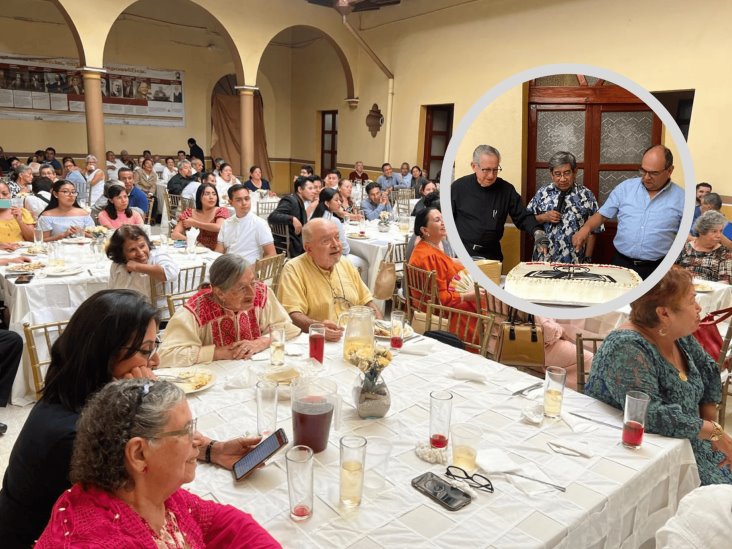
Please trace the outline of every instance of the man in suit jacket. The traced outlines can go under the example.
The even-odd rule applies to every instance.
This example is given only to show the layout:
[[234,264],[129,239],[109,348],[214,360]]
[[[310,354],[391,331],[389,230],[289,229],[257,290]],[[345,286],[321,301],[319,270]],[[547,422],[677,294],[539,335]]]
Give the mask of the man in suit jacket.
[[[295,182],[295,192],[291,194],[283,196],[274,211],[269,215],[268,220],[270,224],[290,225],[290,240],[289,257],[295,257],[304,253],[301,235],[303,226],[307,221],[308,218],[305,206],[305,201],[313,200],[314,194],[313,182],[309,178],[303,177],[298,177]],[[275,239],[276,244],[283,244],[282,239],[276,236]]]

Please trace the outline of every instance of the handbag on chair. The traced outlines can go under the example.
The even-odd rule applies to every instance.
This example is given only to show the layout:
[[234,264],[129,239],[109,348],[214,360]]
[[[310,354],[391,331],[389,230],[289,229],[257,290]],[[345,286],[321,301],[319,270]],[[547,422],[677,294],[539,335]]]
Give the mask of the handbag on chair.
[[693,335],[708,354],[719,364],[720,355],[723,344],[723,339],[718,328],[718,324],[732,317],[732,307],[715,311],[708,314],[700,321],[699,326]]
[[511,309],[508,320],[500,324],[499,329],[498,342],[495,354],[495,360],[505,365],[516,366],[544,370],[544,340],[542,327],[536,323],[533,315],[528,315],[525,322],[518,319],[516,309]]

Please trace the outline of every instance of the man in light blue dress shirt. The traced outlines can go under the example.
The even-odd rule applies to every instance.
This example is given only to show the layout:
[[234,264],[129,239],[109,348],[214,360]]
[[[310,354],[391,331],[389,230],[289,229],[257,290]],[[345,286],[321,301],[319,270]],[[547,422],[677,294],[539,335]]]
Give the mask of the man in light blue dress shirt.
[[673,155],[669,149],[661,145],[654,145],[644,152],[639,171],[640,177],[628,179],[617,185],[599,211],[591,217],[573,237],[572,242],[576,250],[581,249],[587,239],[590,232],[609,220],[618,219],[617,233],[614,239],[615,253],[612,264],[633,269],[644,279],[650,275],[665,257],[678,233],[684,207],[685,191],[670,180],[673,169]]
[[392,212],[392,209],[388,199],[388,194],[382,191],[380,185],[373,181],[366,186],[366,191],[368,198],[361,202],[361,210],[362,208],[366,220],[370,220],[379,219],[381,212]]
[[400,174],[398,173],[394,174],[392,166],[388,163],[384,163],[382,166],[383,175],[379,176],[376,181],[380,186],[381,190],[389,192],[393,188],[409,188],[409,185],[404,183]]

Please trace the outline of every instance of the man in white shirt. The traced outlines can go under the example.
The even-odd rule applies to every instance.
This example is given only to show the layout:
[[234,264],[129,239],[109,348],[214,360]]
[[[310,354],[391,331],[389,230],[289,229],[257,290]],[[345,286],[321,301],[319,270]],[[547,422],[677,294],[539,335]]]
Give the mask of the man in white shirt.
[[273,236],[267,221],[251,212],[251,202],[250,191],[241,184],[236,184],[228,189],[229,204],[235,209],[235,216],[228,218],[223,224],[218,234],[217,244],[215,251],[221,253],[232,253],[240,255],[253,265],[257,259],[277,255],[273,241]]
[[338,185],[340,178],[340,173],[336,170],[331,170],[326,175],[323,182],[325,188],[338,189]]
[[203,173],[204,169],[204,167],[203,163],[200,159],[196,158],[192,158],[191,161],[191,165],[193,169],[193,175]]

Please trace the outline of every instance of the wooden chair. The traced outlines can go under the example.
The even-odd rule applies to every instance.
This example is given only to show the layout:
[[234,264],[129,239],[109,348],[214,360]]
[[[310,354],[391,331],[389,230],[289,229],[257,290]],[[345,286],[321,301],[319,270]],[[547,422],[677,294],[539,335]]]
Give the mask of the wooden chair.
[[277,255],[270,257],[258,259],[255,263],[255,273],[256,279],[264,282],[271,280],[270,286],[273,292],[276,294],[279,286],[281,273],[286,260],[286,256],[283,252]]
[[151,225],[151,223],[154,207],[155,202],[155,198],[153,197],[149,197],[149,203],[148,210],[146,216],[145,222],[147,225]]
[[256,206],[257,212],[256,210],[257,216],[267,219],[270,213],[272,213],[276,208],[279,201],[267,200],[265,201],[258,201]]
[[273,235],[275,248],[278,253],[284,253],[287,258],[291,258],[290,249],[290,232],[289,225],[269,223],[270,228]]
[[596,354],[598,349],[601,345],[605,338],[603,337],[588,337],[579,332],[576,335],[576,341],[575,341],[577,357],[576,356],[577,366],[577,370],[576,374],[577,378],[577,391],[584,394],[584,387],[589,374],[585,369],[584,357],[585,343],[590,343],[592,353]]
[[166,303],[159,304],[159,300],[164,296],[184,296],[187,298],[194,294],[205,280],[206,268],[206,264],[196,266],[181,268],[175,281],[167,281],[165,284],[155,281],[151,277],[151,287],[150,291],[151,303],[159,310],[164,313],[169,308]]
[[437,302],[437,293],[436,272],[423,270],[406,263],[405,262],[404,267],[403,290],[405,302],[406,317],[409,322],[417,332],[423,333],[426,323],[426,313],[428,304]]
[[[730,380],[729,369],[728,374],[722,386],[722,394],[719,409],[719,414],[718,421],[723,428],[725,427],[726,413],[726,409],[727,399],[730,387]],[[717,364],[721,373],[724,368],[732,337],[732,322],[729,323],[720,352]]]
[[[428,304],[425,332],[434,329],[448,331],[453,334],[464,343],[466,349],[471,349],[482,356],[486,356],[488,349],[488,344],[494,319],[490,316],[445,306],[434,303]],[[474,327],[471,334],[471,326],[474,320]]]
[[399,217],[409,217],[411,213],[410,205],[408,200],[404,201],[399,200],[395,203],[396,215]]
[[488,343],[487,357],[493,358],[498,341],[500,327],[501,323],[507,320],[511,309],[511,307],[494,296],[489,293],[477,283],[474,283],[475,292],[476,296],[481,296],[476,301],[476,307],[477,313],[494,317],[491,329],[491,334]]
[[178,307],[182,306],[194,293],[190,293],[186,295],[175,295],[167,294],[166,298],[169,315],[171,317],[173,316]]
[[[69,321],[58,321],[56,322],[32,325],[26,322],[23,326],[25,341],[25,346],[27,350],[32,372],[36,398],[39,399],[43,387],[45,375],[43,371],[44,367],[50,364],[50,352],[52,345],[61,334]],[[43,356],[48,356],[49,358],[41,360],[39,353],[39,348],[37,341],[37,337],[43,345],[40,350],[44,351]]]

